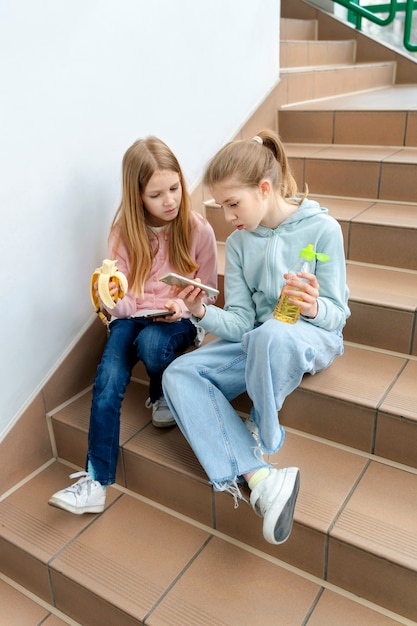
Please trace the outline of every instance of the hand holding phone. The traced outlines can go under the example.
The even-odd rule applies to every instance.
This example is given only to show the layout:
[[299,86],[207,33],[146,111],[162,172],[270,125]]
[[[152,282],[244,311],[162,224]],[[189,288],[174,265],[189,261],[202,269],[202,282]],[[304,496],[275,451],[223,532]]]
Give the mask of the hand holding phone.
[[173,273],[169,273],[159,278],[159,280],[167,284],[179,287],[185,287],[191,284],[193,287],[197,287],[206,292],[207,296],[210,297],[220,294],[219,290],[199,282],[177,274]]
[[144,317],[149,319],[156,318],[168,317],[175,314],[175,310],[169,310],[163,309],[165,310],[154,311],[147,313]]

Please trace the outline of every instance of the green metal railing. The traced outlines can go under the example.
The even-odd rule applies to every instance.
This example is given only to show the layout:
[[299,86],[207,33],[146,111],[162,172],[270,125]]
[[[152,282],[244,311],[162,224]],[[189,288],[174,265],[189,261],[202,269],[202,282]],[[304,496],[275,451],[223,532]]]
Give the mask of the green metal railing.
[[[403,46],[410,52],[417,52],[417,43],[412,43],[411,38],[413,27],[413,11],[417,9],[417,0],[406,0],[401,2],[396,0],[392,0],[388,3],[360,6],[360,0],[334,0],[332,1],[343,6],[348,9],[348,20],[355,25],[357,29],[361,30],[362,17],[380,26],[386,26],[392,23],[396,17],[401,17],[400,14],[404,13],[404,23]],[[377,14],[387,14],[387,17],[381,17]]]

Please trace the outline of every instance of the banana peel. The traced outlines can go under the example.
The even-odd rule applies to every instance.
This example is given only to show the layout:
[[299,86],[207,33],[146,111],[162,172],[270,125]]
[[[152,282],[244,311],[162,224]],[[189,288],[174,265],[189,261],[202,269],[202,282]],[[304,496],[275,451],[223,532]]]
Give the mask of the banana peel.
[[[100,310],[102,302],[109,310],[113,308],[118,300],[123,298],[128,289],[128,282],[126,276],[117,269],[116,260],[104,259],[101,267],[95,269],[91,276],[90,289],[90,294],[92,303],[96,311],[99,315],[104,317]],[[110,293],[110,282],[115,282],[119,290],[112,296]],[[98,297],[94,286],[97,281],[97,285]]]

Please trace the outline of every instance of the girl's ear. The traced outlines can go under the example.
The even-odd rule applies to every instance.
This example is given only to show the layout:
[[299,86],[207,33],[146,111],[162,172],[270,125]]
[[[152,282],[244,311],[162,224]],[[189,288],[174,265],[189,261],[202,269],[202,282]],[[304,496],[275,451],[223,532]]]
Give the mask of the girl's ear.
[[264,179],[260,181],[259,186],[260,191],[262,196],[267,197],[269,194],[271,190],[271,184],[269,180],[265,179]]

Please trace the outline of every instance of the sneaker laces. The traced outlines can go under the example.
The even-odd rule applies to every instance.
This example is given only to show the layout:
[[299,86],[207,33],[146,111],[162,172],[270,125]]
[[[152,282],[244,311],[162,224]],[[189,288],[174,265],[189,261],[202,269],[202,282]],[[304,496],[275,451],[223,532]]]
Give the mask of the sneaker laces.
[[165,397],[162,395],[159,399],[152,403],[150,398],[147,399],[145,403],[145,407],[149,409],[149,408],[153,408],[155,412],[156,411],[160,408],[169,408],[167,403]]
[[149,409],[150,408],[154,406],[152,402],[151,401],[150,397],[148,397],[145,403],[145,407]]
[[86,484],[89,493],[91,489],[91,484],[94,482],[93,479],[89,473],[85,471],[79,471],[81,472],[76,472],[69,475],[69,478],[73,479],[74,478],[79,478],[79,480],[70,486],[65,489],[66,492],[73,492],[77,494],[80,494]]
[[257,426],[253,421],[252,417],[248,417],[243,421],[246,427],[252,436],[256,443],[256,446],[253,446],[254,454],[255,458],[263,463],[263,458],[264,454],[261,443],[260,439],[259,430]]

